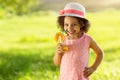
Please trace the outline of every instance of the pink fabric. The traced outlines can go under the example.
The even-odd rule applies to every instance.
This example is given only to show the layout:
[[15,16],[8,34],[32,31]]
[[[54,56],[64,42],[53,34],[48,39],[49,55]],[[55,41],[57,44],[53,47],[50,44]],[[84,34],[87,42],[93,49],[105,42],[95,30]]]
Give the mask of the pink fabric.
[[76,14],[82,16],[84,16],[84,13],[81,11],[70,9],[66,10],[64,10],[60,11],[60,15],[72,13],[70,14]]
[[88,63],[89,51],[90,37],[86,34],[82,34],[84,35],[80,38],[76,40],[67,40],[66,38],[65,42],[66,46],[67,44],[69,49],[67,52],[66,51],[62,58],[60,70],[60,80],[89,80],[89,79],[84,77],[83,74],[84,68],[87,67]]

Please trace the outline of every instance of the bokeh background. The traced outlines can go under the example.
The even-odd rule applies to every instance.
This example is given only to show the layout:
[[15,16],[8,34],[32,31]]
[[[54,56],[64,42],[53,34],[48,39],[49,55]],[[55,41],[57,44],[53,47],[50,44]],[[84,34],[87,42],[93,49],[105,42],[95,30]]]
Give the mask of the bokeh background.
[[[91,36],[98,42],[105,52],[103,61],[97,70],[93,75],[90,76],[91,80],[120,80],[120,69],[119,71],[120,66],[119,61],[120,63],[120,34],[119,36],[120,30],[120,0],[99,0],[101,1],[95,0],[0,0],[0,80],[58,80],[59,76],[59,67],[56,67],[53,63],[53,57],[55,53],[56,42],[54,40],[54,36],[56,32],[61,31],[57,28],[57,24],[56,20],[60,10],[63,9],[66,3],[73,1],[79,2],[85,6],[86,8],[87,14],[86,12],[86,17],[91,23],[91,27],[88,33]],[[93,64],[95,57],[96,57],[93,51],[91,49],[90,53],[89,66]]]

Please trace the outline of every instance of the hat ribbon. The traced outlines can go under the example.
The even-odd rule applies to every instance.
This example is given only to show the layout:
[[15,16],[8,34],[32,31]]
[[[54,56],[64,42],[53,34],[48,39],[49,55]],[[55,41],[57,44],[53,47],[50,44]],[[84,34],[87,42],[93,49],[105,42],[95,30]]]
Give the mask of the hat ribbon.
[[62,10],[60,11],[60,15],[67,14],[76,14],[82,16],[84,16],[84,13],[81,11],[70,9],[66,10]]

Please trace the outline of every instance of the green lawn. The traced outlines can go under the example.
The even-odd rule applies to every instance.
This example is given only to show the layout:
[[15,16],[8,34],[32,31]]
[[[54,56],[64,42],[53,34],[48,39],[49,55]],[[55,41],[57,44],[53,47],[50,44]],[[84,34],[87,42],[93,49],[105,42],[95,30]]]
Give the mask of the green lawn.
[[[39,13],[27,16],[18,17],[16,16],[12,18],[4,19],[0,19],[0,80],[58,80],[59,74],[59,67],[57,67],[53,64],[52,59],[55,52],[55,48],[56,44],[54,40],[54,34],[58,31],[59,31],[56,26],[56,22],[57,14],[50,12],[46,13],[42,12],[40,13]],[[120,80],[120,69],[119,71],[120,66],[119,61],[120,57],[119,52],[120,54],[120,38],[119,34],[120,30],[120,15],[119,17],[120,11],[112,10],[106,10],[108,11],[90,13],[90,12],[86,14],[87,19],[89,19],[91,23],[91,27],[88,33],[90,35],[97,41],[104,50],[105,53],[103,62],[102,63],[97,70],[91,77],[91,80]],[[91,49],[90,60],[89,65],[90,65],[94,62],[95,56],[92,50]]]

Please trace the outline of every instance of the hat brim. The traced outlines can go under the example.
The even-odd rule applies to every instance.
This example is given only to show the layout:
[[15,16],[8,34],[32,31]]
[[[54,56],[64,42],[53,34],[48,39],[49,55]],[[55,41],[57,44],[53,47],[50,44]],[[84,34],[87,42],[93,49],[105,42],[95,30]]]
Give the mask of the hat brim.
[[88,20],[83,16],[82,16],[75,14],[61,14],[63,15],[59,15],[59,17],[65,16],[69,16],[82,18]]

